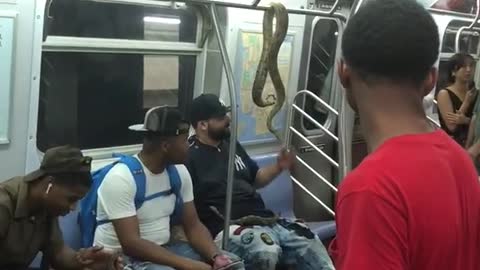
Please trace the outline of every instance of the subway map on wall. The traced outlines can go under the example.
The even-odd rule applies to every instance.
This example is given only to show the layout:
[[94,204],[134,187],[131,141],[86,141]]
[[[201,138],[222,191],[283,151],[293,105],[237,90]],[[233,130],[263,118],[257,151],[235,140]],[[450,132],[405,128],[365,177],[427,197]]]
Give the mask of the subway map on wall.
[[[251,92],[256,73],[257,67],[261,56],[263,43],[263,36],[261,32],[247,31],[240,31],[234,71],[237,85],[237,98],[239,107],[238,138],[241,143],[258,143],[277,140],[269,131],[266,124],[267,117],[273,107],[261,108],[257,107],[253,102]],[[290,73],[294,35],[288,34],[279,52],[278,63],[279,70],[286,89],[288,88]],[[287,114],[287,105],[284,105],[281,110],[276,116],[274,120],[274,127],[278,129],[284,130]],[[263,95],[265,97],[274,92],[273,84],[269,76],[268,76]]]

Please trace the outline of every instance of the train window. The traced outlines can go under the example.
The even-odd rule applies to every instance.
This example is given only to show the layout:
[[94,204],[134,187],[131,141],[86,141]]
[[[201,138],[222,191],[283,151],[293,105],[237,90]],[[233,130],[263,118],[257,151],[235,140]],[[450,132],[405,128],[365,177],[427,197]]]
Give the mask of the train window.
[[465,13],[475,13],[475,9],[476,9],[474,0],[460,0],[462,1],[454,0],[420,0],[419,2],[423,4],[426,7],[431,7],[431,8],[444,10]]
[[[480,28],[475,28],[468,30],[462,31],[460,38],[459,46],[460,51],[465,52],[472,54],[477,54],[480,38]],[[455,53],[455,42],[456,36],[460,27],[469,25],[469,22],[453,21],[448,26],[445,32],[442,44],[442,53]]]
[[[339,29],[336,21],[329,19],[319,19],[314,27],[310,54],[310,61],[307,82],[307,89],[311,91],[328,103],[330,103],[332,83],[334,78],[334,68],[338,34]],[[321,124],[324,124],[328,116],[329,112],[311,97],[306,97],[304,106],[304,110],[311,116]],[[318,127],[309,120],[304,117],[303,122],[305,129],[310,130],[318,129]]]
[[51,25],[49,27],[49,35],[57,36],[120,39],[160,41],[179,42],[196,42],[197,24],[197,18],[194,10],[185,6],[177,9],[157,7],[153,6],[141,6],[132,4],[118,3],[108,3],[89,1],[55,0],[52,4],[49,15],[53,17]]
[[56,145],[65,144],[72,144],[84,149],[101,148],[137,144],[141,142],[141,138],[136,134],[128,130],[128,126],[143,121],[144,113],[151,107],[161,105],[177,105],[183,110],[186,106],[181,101],[192,100],[196,56],[177,56],[130,54],[87,53],[69,52],[43,52],[37,136],[37,146],[42,151]]

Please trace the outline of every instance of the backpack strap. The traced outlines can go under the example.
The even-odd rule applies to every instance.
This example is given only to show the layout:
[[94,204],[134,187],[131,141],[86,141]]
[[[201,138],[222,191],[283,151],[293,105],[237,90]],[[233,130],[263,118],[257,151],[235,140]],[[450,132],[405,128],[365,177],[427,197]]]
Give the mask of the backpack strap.
[[168,196],[172,194],[173,194],[172,188],[168,190],[164,191],[153,194],[145,197],[144,201],[147,201],[155,199],[161,197]]
[[[171,219],[176,225],[181,219],[183,207],[183,200],[181,194],[181,180],[175,165],[171,165],[167,167],[167,171],[169,178],[171,188],[168,190],[160,192],[147,196],[146,195],[146,177],[141,163],[137,158],[130,156],[117,154],[116,157],[120,157],[120,159],[117,163],[125,164],[129,169],[133,176],[136,184],[137,190],[135,196],[135,206],[137,210],[142,206],[145,201],[151,200],[160,197],[175,194],[175,207]],[[112,222],[109,220],[97,220],[97,226]]]
[[[121,163],[126,165],[129,169],[133,176],[136,186],[136,192],[134,202],[135,206],[137,210],[142,206],[146,199],[145,195],[146,193],[146,177],[142,165],[138,159],[132,156],[125,155],[119,154],[115,154],[112,156],[121,158],[113,164],[115,165]],[[96,225],[97,227],[111,222],[111,220],[97,220]]]
[[142,206],[146,199],[145,195],[146,193],[146,177],[142,165],[138,159],[134,157],[125,155],[121,157],[119,162],[124,164],[128,167],[134,178],[135,183],[136,183],[135,206],[137,210]]
[[95,230],[98,225],[97,214],[98,190],[102,183],[105,177],[111,169],[117,164],[119,160],[116,161],[97,170],[92,173],[92,185],[89,191],[80,202],[80,210],[78,214],[77,221],[79,225],[81,234],[82,248],[91,247],[93,243]]
[[120,158],[119,162],[124,164],[128,167],[134,178],[136,185],[137,191],[135,197],[135,206],[137,210],[142,206],[144,202],[161,197],[170,195],[173,193],[172,189],[160,192],[146,196],[146,177],[142,165],[138,159],[134,157],[126,155],[116,154]]
[[174,224],[179,224],[181,221],[182,216],[183,212],[183,200],[181,192],[181,187],[182,183],[177,169],[175,165],[170,165],[166,168],[168,174],[172,193],[175,194],[176,199],[175,200],[175,207],[171,217],[171,223]]

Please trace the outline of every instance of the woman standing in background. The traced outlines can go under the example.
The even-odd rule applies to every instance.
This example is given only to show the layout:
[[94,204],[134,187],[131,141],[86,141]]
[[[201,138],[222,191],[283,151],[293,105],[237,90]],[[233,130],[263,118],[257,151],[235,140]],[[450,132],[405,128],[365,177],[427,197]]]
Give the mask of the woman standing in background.
[[442,128],[458,143],[463,147],[466,146],[466,142],[470,123],[473,112],[474,106],[477,96],[477,92],[473,80],[475,62],[472,56],[462,53],[456,53],[449,61],[447,71],[447,80],[448,86],[440,91],[437,96],[438,106],[440,113],[440,123]]

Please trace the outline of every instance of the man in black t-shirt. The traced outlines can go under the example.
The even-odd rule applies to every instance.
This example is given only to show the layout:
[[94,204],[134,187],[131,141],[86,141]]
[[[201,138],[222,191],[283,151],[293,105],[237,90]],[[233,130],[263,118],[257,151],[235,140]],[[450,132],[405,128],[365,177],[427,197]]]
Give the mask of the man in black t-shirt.
[[[294,162],[294,155],[284,150],[279,155],[277,163],[260,169],[256,163],[251,159],[241,145],[237,141],[235,160],[234,184],[232,202],[232,220],[237,220],[249,216],[260,217],[248,222],[248,226],[232,225],[230,229],[230,237],[229,250],[245,260],[245,266],[247,270],[273,270],[280,264],[304,270],[326,270],[335,269],[321,241],[303,223],[297,223],[284,219],[275,219],[274,213],[266,208],[264,202],[256,189],[266,186],[278,176],[282,171],[290,169]],[[196,134],[190,138],[189,156],[186,164],[192,178],[197,211],[201,220],[211,233],[213,237],[221,238],[224,223],[223,216],[226,196],[230,127],[230,120],[227,114],[227,109],[219,100],[217,96],[205,93],[193,101],[190,120]]]

